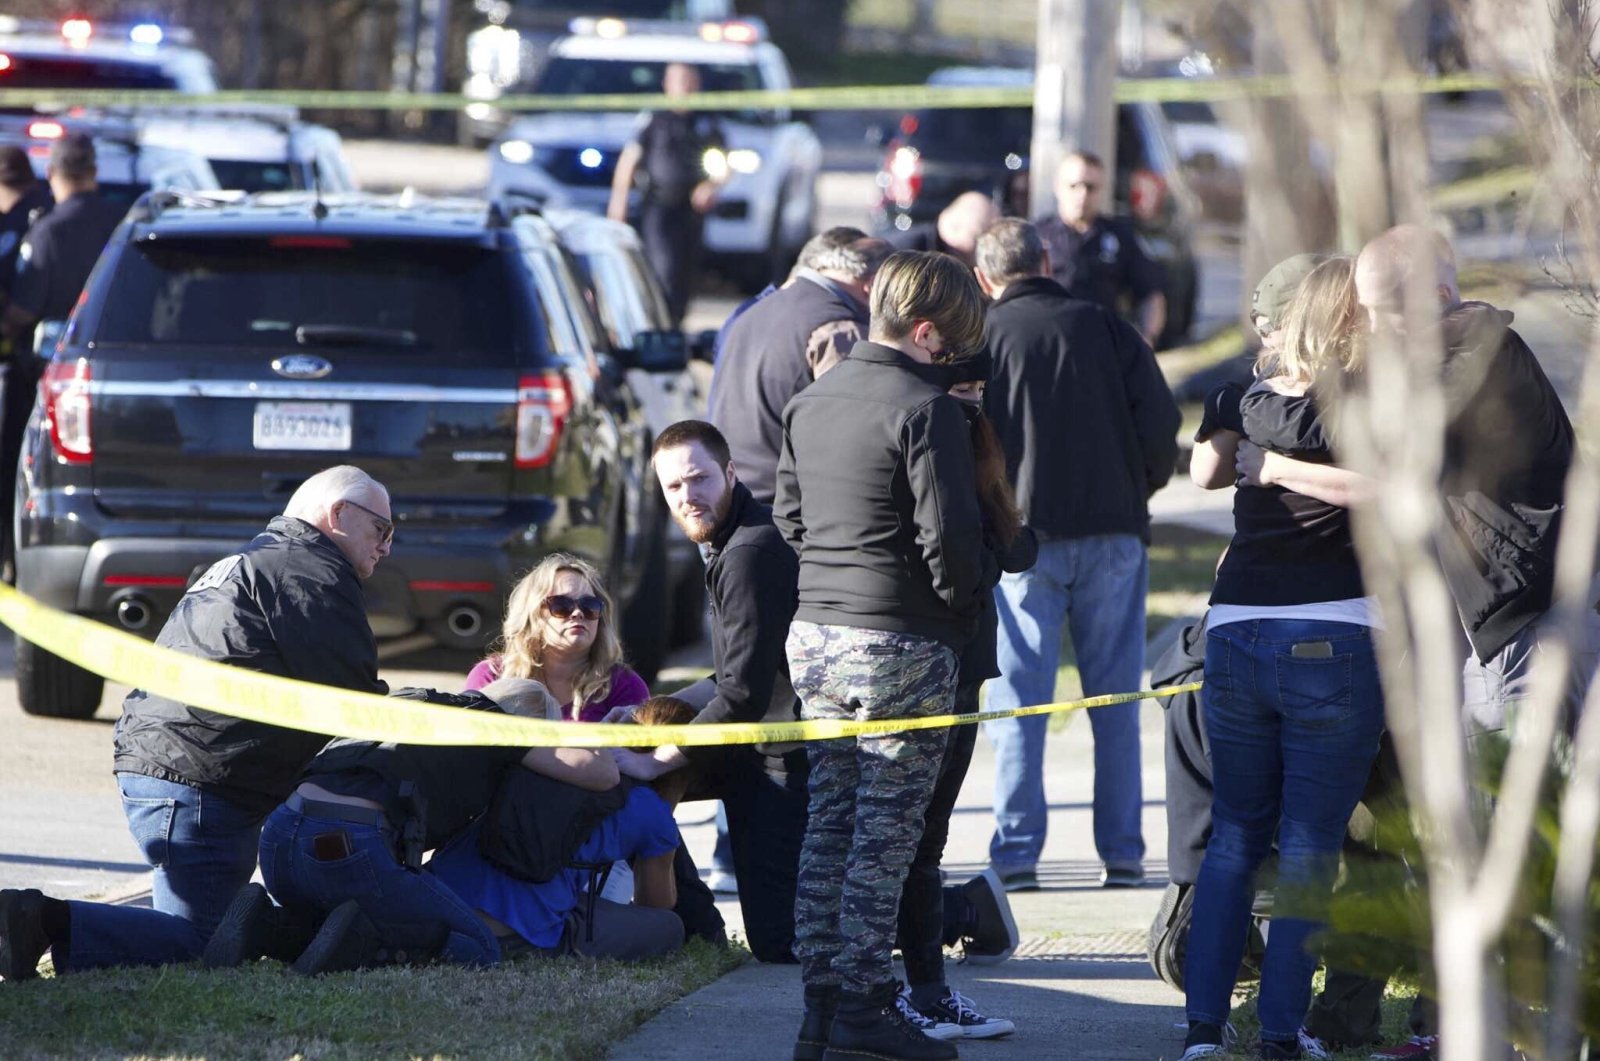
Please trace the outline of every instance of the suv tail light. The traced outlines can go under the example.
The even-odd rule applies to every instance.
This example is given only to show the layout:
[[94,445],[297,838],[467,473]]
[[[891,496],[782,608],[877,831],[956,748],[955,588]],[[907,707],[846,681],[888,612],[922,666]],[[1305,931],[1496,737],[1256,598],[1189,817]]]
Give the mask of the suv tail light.
[[41,378],[40,395],[50,439],[58,459],[67,464],[88,464],[93,458],[90,385],[92,377],[91,363],[86,357],[72,361],[53,361],[48,364]]
[[573,405],[571,384],[562,371],[548,371],[521,377],[518,387],[515,457],[515,465],[519,468],[538,468],[549,464],[554,455]]
[[891,146],[884,164],[887,180],[885,191],[886,199],[901,207],[907,207],[915,202],[920,193],[923,180],[923,165],[920,154],[915,148],[907,146]]

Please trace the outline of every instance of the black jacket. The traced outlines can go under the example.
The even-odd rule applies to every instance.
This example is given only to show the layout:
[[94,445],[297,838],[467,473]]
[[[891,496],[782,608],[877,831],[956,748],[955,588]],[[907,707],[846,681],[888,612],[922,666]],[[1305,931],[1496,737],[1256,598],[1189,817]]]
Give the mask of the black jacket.
[[756,303],[730,325],[711,389],[710,419],[725,436],[741,480],[756,498],[767,503],[774,497],[776,471],[783,434],[782,413],[790,400],[811,383],[820,366],[809,351],[813,336],[828,323],[846,321],[855,325],[860,336],[866,334],[867,308],[840,288],[801,277]]
[[[420,815],[427,849],[440,848],[488,808],[504,769],[518,765],[526,749],[506,746],[459,746],[417,745],[341,738],[330,741],[309,763],[303,777],[331,792],[374,800],[384,805],[392,823],[400,829],[412,815]],[[499,704],[480,692],[446,693],[431,689],[409,688],[394,692],[394,698],[427,702],[467,710],[502,712]],[[402,798],[402,785],[410,785],[410,798]]]
[[1007,455],[1008,472],[1026,522],[1046,540],[1119,533],[1149,537],[1148,497],[1168,481],[1176,467],[1180,413],[1150,350],[1132,327],[1104,307],[1071,298],[1053,279],[1037,277],[1009,284],[989,310],[986,335],[995,366],[983,400]]
[[[352,690],[384,694],[388,687],[378,679],[376,647],[355,568],[327,536],[302,520],[279,515],[243,551],[215,563],[181,598],[155,643],[186,654],[280,676]],[[327,741],[327,736],[234,718],[135,689],[126,699],[114,736],[114,769],[204,788],[265,816],[290,793],[309,761]]]
[[[1551,606],[1554,562],[1564,504],[1564,483],[1575,452],[1573,430],[1559,398],[1531,350],[1510,325],[1513,315],[1482,302],[1465,302],[1454,309],[1441,323],[1444,360],[1442,379],[1447,415],[1440,500],[1445,510],[1436,543],[1442,571],[1473,650],[1480,660],[1487,660]],[[1327,428],[1309,397],[1299,405],[1300,418],[1287,418],[1283,425],[1300,446],[1313,450],[1328,445]]]
[[961,686],[976,684],[1001,675],[997,654],[998,612],[993,591],[998,584],[1002,573],[1019,573],[1031,569],[1037,561],[1038,551],[1037,537],[1029,526],[1023,525],[1009,547],[999,544],[986,527],[984,548],[993,555],[994,568],[984,580],[983,590],[979,595],[980,613],[974,635],[960,656],[958,681]]
[[792,400],[785,412],[784,446],[779,466],[774,521],[800,556],[798,619],[815,623],[900,632],[938,639],[960,652],[974,633],[989,554],[984,550],[969,429],[957,401],[918,372],[918,364],[894,348],[863,341],[848,357]]
[[736,482],[728,517],[707,550],[705,579],[710,603],[715,693],[694,720],[698,723],[747,722],[792,722],[798,718],[798,703],[788,672],[785,643],[797,603],[799,559],[775,527],[770,507],[756,500],[742,482]]

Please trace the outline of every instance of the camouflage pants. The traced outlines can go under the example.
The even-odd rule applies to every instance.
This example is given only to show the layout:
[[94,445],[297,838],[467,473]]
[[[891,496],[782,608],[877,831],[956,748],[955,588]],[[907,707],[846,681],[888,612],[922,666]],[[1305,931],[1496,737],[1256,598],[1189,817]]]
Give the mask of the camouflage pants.
[[[900,896],[942,761],[948,730],[943,728],[809,743],[807,747],[811,765],[809,818],[801,854],[797,892],[795,952],[808,986],[838,986],[861,994],[893,978],[891,960]],[[876,719],[917,717],[951,712],[956,683],[957,659],[951,648],[925,637],[794,621],[786,643],[791,675],[805,719]]]

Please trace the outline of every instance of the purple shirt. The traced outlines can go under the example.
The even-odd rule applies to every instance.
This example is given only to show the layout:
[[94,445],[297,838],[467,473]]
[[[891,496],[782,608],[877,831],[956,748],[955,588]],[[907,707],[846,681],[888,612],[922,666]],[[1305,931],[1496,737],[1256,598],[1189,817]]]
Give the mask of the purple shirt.
[[[599,722],[613,707],[639,705],[650,697],[649,689],[640,677],[624,664],[617,664],[611,672],[609,688],[603,698],[585,703],[576,720],[582,722]],[[499,678],[500,657],[489,657],[473,667],[466,679],[465,689],[469,691],[480,689]],[[563,703],[561,707],[564,720],[572,720],[571,703]]]

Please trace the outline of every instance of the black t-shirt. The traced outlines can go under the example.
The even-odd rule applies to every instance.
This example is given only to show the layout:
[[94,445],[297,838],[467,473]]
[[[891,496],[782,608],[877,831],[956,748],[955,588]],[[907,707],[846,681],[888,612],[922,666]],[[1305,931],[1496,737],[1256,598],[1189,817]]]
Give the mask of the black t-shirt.
[[641,167],[646,180],[644,191],[646,200],[662,205],[683,207],[689,204],[694,187],[707,178],[704,162],[705,151],[725,144],[720,121],[713,115],[702,112],[655,112],[642,116],[633,140],[642,150]]
[[126,211],[95,193],[81,193],[67,198],[32,226],[22,241],[12,295],[15,305],[42,320],[64,320],[69,316],[96,262]]
[[[373,800],[384,805],[394,823],[401,823],[408,813],[399,793],[401,782],[410,781],[423,814],[427,849],[443,845],[486,809],[506,769],[520,762],[526,749],[511,747],[473,746],[428,746],[338,739],[331,742],[309,764],[302,778],[336,794]],[[447,694],[435,690],[403,689],[392,695],[473,710],[500,711],[498,704],[479,693]]]
[[1119,312],[1128,312],[1150,295],[1163,290],[1164,271],[1146,252],[1131,222],[1125,219],[1101,215],[1082,234],[1055,215],[1036,222],[1041,239],[1049,253],[1053,277],[1075,298],[1097,303]]

